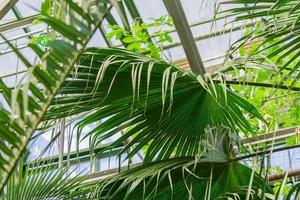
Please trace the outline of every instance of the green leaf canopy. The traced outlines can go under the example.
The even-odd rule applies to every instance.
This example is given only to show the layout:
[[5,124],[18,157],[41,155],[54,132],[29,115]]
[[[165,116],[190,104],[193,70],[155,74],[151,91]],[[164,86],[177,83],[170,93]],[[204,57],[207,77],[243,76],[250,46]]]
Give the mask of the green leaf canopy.
[[89,133],[94,136],[95,145],[123,130],[123,135],[113,143],[111,147],[117,146],[129,140],[123,151],[131,150],[128,157],[135,155],[142,147],[149,145],[145,158],[145,162],[156,159],[160,160],[174,156],[189,156],[197,155],[199,148],[199,143],[204,133],[204,129],[209,125],[213,127],[220,125],[228,126],[237,133],[239,129],[247,134],[253,129],[243,114],[245,112],[252,116],[262,119],[254,106],[227,89],[225,84],[213,84],[209,77],[197,77],[165,62],[140,55],[121,49],[104,49],[90,48],[83,53],[77,67],[64,83],[54,100],[44,120],[48,120],[79,114],[87,114],[77,125],[79,133],[87,125],[101,120],[104,121]]

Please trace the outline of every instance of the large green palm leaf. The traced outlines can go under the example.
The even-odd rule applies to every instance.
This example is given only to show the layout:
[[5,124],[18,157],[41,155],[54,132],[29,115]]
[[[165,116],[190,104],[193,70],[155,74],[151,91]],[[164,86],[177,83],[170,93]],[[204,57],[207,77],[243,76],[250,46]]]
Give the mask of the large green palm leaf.
[[211,79],[190,74],[175,67],[166,62],[150,58],[120,49],[100,49],[92,48],[85,51],[80,60],[75,72],[64,82],[63,86],[58,92],[59,96],[54,99],[45,120],[49,120],[81,113],[87,115],[77,125],[79,133],[87,125],[103,120],[88,134],[94,136],[95,145],[121,131],[125,133],[110,146],[115,147],[126,142],[123,152],[130,151],[128,157],[132,157],[145,146],[149,145],[144,162],[156,159],[160,160],[174,156],[192,156],[197,154],[200,146],[199,141],[203,138],[204,130],[208,125],[212,126],[225,125],[236,132],[241,131],[247,134],[253,130],[251,126],[244,115],[245,112],[250,116],[261,118],[255,107],[227,89],[225,84],[213,84]]
[[29,61],[7,40],[2,36],[16,53],[27,68],[27,72],[22,82],[12,89],[7,86],[2,79],[0,81],[0,90],[1,94],[6,100],[6,104],[0,107],[0,191],[2,191],[5,184],[16,165],[19,158],[26,147],[33,133],[37,129],[54,97],[64,81],[97,29],[107,9],[105,4],[100,1],[96,1],[96,6],[92,7],[88,10],[84,10],[71,0],[64,0],[67,9],[64,11],[70,19],[68,23],[60,19],[49,16],[41,16],[39,19],[44,22],[56,31],[57,35],[65,40],[58,39],[53,41],[49,41],[49,48],[45,49],[35,45],[30,46],[39,58],[38,64]]
[[232,161],[231,150],[235,139],[226,127],[219,127],[217,128],[210,128],[206,129],[205,136],[202,142],[202,154],[194,157],[184,157],[176,158],[144,164],[144,165],[94,183],[84,184],[81,188],[82,193],[91,198],[102,199],[162,199],[197,199],[248,199],[263,199],[263,195],[267,199],[273,199],[271,186],[252,169],[236,161]]

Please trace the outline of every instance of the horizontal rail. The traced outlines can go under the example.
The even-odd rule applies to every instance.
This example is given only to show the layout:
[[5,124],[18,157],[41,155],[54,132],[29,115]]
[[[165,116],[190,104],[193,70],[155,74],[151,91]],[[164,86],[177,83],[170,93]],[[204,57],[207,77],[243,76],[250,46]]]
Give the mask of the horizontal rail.
[[14,21],[3,24],[0,25],[0,33],[4,33],[7,32],[12,31],[26,27],[31,24],[32,24],[32,22],[40,15],[31,15],[33,16],[26,17],[19,20]]
[[18,1],[19,0],[2,0],[1,4],[0,5],[0,21],[10,10]]
[[[124,145],[119,145],[119,146],[113,149],[108,150],[108,149],[111,144],[109,143],[110,144],[101,145],[92,150],[88,148],[80,150],[81,151],[74,151],[69,153],[65,153],[63,156],[63,163],[74,160],[77,162],[84,162],[82,161],[87,160],[92,156],[94,156],[98,158],[103,158],[113,156],[118,154],[121,150],[123,146]],[[58,165],[59,157],[59,155],[54,155],[56,156],[52,156],[45,158],[40,159],[36,161],[30,161],[25,163],[24,167],[29,169],[38,167],[49,166],[54,166]]]

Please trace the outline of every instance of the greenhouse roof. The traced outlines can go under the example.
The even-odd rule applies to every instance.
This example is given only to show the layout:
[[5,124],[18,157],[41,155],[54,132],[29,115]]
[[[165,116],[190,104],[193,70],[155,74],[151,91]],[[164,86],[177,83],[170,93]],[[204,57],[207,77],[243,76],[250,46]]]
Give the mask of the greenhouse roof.
[[[204,63],[205,67],[221,64],[224,60],[226,51],[232,43],[241,36],[241,30],[250,23],[238,23],[234,26],[223,26],[230,18],[221,16],[219,20],[214,18],[214,7],[216,2],[207,0],[200,4],[195,4],[194,0],[186,0],[182,2],[185,14],[192,31],[193,37],[195,38],[197,47]],[[38,0],[24,1],[19,1],[10,1],[16,4],[1,20],[0,25],[0,31],[20,49],[24,49],[23,52],[33,59],[27,47],[28,43],[30,37],[41,35],[45,30],[42,24],[31,23],[37,18],[40,7],[42,1]],[[133,1],[138,10],[138,13],[145,22],[168,14],[165,4],[162,0],[140,0],[138,1]],[[173,61],[185,59],[186,57],[177,32],[172,28],[167,27],[166,30],[170,30],[174,43],[165,45],[165,56],[169,59]],[[0,69],[2,76],[16,71],[16,69],[8,68],[7,65],[16,66],[17,62],[14,58],[12,51],[5,43],[0,41],[0,55],[5,55],[0,57]],[[106,36],[99,32],[90,43],[90,46],[97,46],[102,47],[107,46],[104,37]],[[115,8],[110,11],[120,25],[122,22]],[[107,26],[108,23],[105,19],[102,26],[103,31],[108,33]],[[110,41],[111,45],[116,46],[122,45],[116,41]],[[132,18],[128,17],[130,25],[133,23]],[[129,10],[126,10],[128,16],[130,16]],[[23,70],[20,65],[18,70]]]
[[[67,191],[61,197],[74,198],[96,196],[104,199],[113,192],[117,199],[140,199],[146,195],[148,199],[155,199],[157,190],[159,198],[163,199],[175,196],[177,200],[182,196],[191,198],[195,194],[206,199],[241,195],[241,199],[249,199],[252,194],[259,199],[263,197],[274,199],[300,197],[300,162],[299,91],[300,3],[296,1],[199,0],[0,0],[0,198],[8,196],[14,197],[13,189],[23,192],[23,183],[43,187],[43,182],[51,184],[52,179],[45,180],[46,175],[60,176],[57,183],[81,180],[80,185],[61,187]],[[153,191],[146,192],[148,185]]]

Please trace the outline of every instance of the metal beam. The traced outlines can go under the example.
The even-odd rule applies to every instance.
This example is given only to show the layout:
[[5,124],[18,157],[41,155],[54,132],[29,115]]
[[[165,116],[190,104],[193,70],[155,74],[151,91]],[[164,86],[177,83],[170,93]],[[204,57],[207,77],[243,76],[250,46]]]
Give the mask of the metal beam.
[[10,10],[18,1],[19,0],[3,0],[4,2],[0,4],[0,21]]
[[[73,151],[69,153],[64,153],[62,158],[64,163],[68,161],[73,161],[77,162],[79,161],[81,162],[90,160],[90,156],[93,155],[97,157],[98,158],[103,158],[117,155],[120,153],[124,146],[120,145],[114,148],[115,149],[108,150],[108,149],[111,144],[112,143],[108,143],[108,144],[101,145],[92,150],[92,152],[90,148],[82,149],[78,152],[79,151]],[[45,158],[39,159],[25,163],[24,168],[24,170],[28,168],[31,169],[37,167],[35,166],[41,167],[54,166],[58,166],[60,160],[60,156],[58,155],[54,155],[56,156],[50,156]]]
[[180,1],[181,0],[164,0],[164,2],[169,13],[172,18],[173,18],[175,26],[183,47],[191,68],[193,72],[197,75],[201,75],[205,74],[205,69],[199,52],[194,38],[188,22],[184,12],[184,10]]
[[10,22],[0,25],[0,33],[6,32],[14,30],[21,28],[26,27],[32,24],[32,22],[40,15],[34,15],[29,17],[28,17],[18,20]]
[[282,173],[271,175],[268,177],[268,182],[274,182],[280,180],[282,180],[286,175],[287,173],[287,178],[295,177],[299,177],[300,175],[300,169],[295,169],[297,170],[290,170]]
[[[23,18],[21,14],[16,6],[14,6],[13,5],[12,10],[17,19],[20,20]],[[24,27],[23,29],[25,33],[31,32],[30,31],[30,29],[28,27]]]
[[120,168],[115,168],[107,170],[94,173],[90,174],[91,175],[86,175],[86,179],[87,178],[84,182],[85,183],[90,183],[98,181],[103,179],[107,177],[112,177],[110,176],[115,175],[121,172],[127,171],[129,169],[135,168],[140,166],[144,163],[134,163],[136,164],[131,164],[129,168],[127,167],[129,166],[118,167]]
[[[28,38],[32,37],[36,34],[41,33],[45,30],[43,29],[39,29],[31,32],[16,36],[17,37],[13,37],[8,39],[6,39],[10,42],[20,39],[28,37]],[[5,44],[6,44],[8,43],[4,40],[2,40],[1,42],[0,40],[0,45]]]

